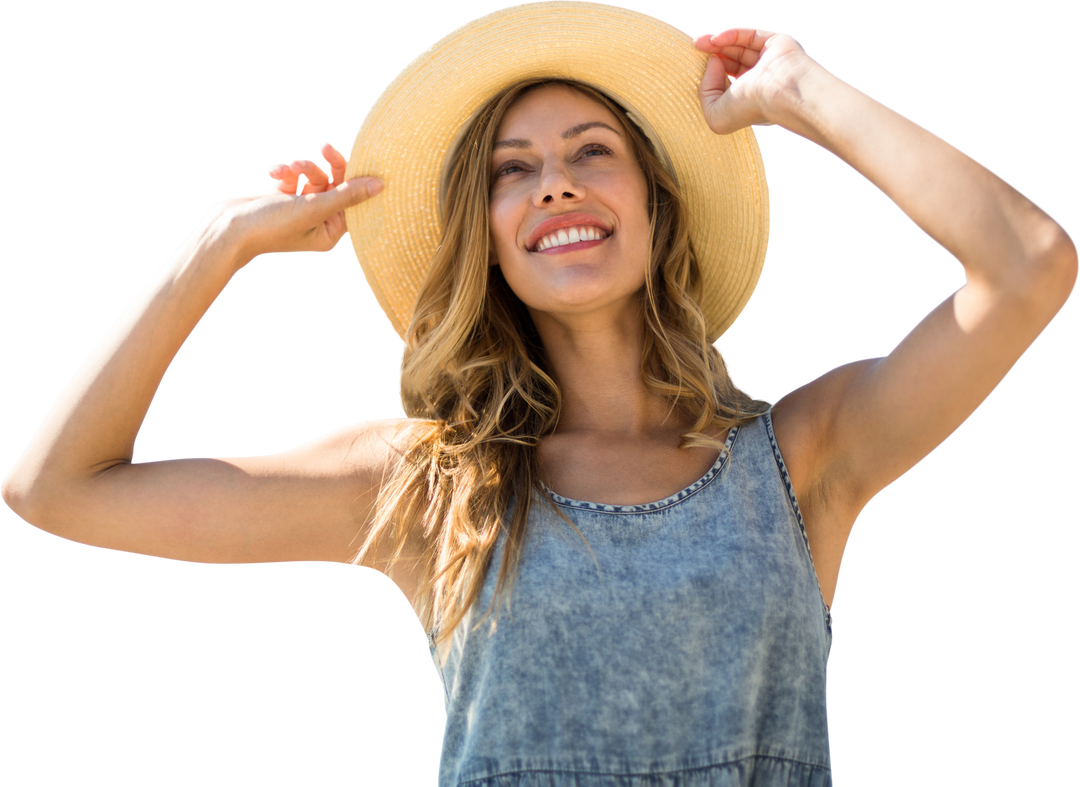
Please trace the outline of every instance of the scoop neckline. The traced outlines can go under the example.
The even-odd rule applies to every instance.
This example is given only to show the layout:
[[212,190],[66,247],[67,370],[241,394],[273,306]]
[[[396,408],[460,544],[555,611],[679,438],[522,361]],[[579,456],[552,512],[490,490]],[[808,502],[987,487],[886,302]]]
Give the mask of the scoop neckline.
[[552,500],[557,504],[590,511],[625,514],[644,513],[655,511],[671,506],[687,498],[707,485],[720,471],[731,454],[731,448],[742,424],[733,424],[728,432],[728,437],[723,444],[727,451],[720,451],[714,463],[703,476],[688,486],[675,492],[662,500],[650,503],[639,503],[635,505],[618,505],[614,503],[597,503],[587,500],[576,500],[572,498],[565,498],[540,480],[540,485]]

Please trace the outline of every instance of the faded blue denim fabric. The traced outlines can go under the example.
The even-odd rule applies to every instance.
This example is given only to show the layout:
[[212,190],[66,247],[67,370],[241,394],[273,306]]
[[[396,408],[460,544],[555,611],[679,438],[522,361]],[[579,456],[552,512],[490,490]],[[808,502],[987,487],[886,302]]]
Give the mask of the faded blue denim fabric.
[[536,501],[509,609],[502,607],[493,632],[488,620],[470,632],[491,599],[502,552],[500,541],[477,606],[455,633],[449,658],[442,670],[448,713],[438,785],[480,787],[828,787],[831,783],[826,711],[826,664],[831,643],[831,619],[819,588],[800,514],[767,414],[728,433],[727,449],[703,478],[663,501],[637,506],[613,506],[576,501],[548,493],[586,538],[593,554],[546,500]]

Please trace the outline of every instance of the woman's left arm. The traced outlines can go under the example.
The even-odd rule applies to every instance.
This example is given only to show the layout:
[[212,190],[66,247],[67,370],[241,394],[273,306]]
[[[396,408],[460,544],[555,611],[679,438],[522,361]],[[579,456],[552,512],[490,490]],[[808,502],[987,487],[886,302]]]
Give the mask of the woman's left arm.
[[959,262],[966,282],[980,281],[994,286],[1015,286],[1017,276],[1037,275],[1039,267],[1050,261],[1077,266],[1076,242],[1064,225],[986,165],[929,128],[909,118],[819,64],[815,64],[779,116],[776,123],[830,151],[857,171],[895,205],[906,219],[939,244]]
[[957,258],[965,269],[966,284],[925,317],[887,357],[843,366],[785,397],[775,407],[776,430],[807,525],[820,545],[813,551],[837,568],[854,518],[869,499],[927,455],[974,411],[1063,305],[1077,276],[1077,255],[1073,243],[1059,225],[1017,191],[953,147],[833,76],[811,59],[791,37],[750,30],[733,30],[697,39],[698,48],[713,54],[699,89],[706,120],[716,133],[728,133],[752,124],[775,123],[810,139],[843,159],[887,194],[913,221]]
[[959,261],[965,280],[1012,287],[1017,273],[1029,273],[1050,260],[1078,267],[1077,244],[1064,225],[981,162],[929,128],[909,118],[821,65],[790,32],[733,25],[711,35],[700,32],[696,40],[699,49],[719,55],[735,79],[725,91],[720,62],[711,63],[702,82],[702,102],[706,120],[718,134],[727,134],[749,125],[777,125],[830,151],[870,182],[912,223]]

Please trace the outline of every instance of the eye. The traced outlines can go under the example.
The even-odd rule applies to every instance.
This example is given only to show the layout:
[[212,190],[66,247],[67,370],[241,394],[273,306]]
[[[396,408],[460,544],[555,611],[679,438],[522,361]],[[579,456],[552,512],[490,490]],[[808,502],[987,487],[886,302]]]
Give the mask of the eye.
[[[509,161],[497,169],[492,177],[498,177],[501,175],[506,175],[510,173],[511,169],[523,169],[522,165],[514,161]],[[602,145],[586,145],[581,152],[581,158],[585,158],[585,154],[593,152],[607,154],[612,152]]]
[[507,174],[513,174],[517,171],[524,171],[524,167],[518,162],[514,161],[510,161],[502,164],[496,169],[492,176],[494,178]]
[[583,155],[592,151],[595,149],[596,152],[603,153],[610,153],[611,151],[606,148],[602,145],[591,145],[583,150],[581,154]]

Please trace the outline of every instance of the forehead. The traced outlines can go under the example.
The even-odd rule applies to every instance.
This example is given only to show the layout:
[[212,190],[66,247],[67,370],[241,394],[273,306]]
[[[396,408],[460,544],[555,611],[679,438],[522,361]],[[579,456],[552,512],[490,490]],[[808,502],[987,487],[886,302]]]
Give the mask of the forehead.
[[527,137],[530,130],[535,133],[550,129],[560,132],[579,123],[597,120],[602,121],[620,131],[623,127],[621,121],[603,105],[592,98],[566,85],[554,84],[534,88],[518,98],[506,112],[496,135],[496,140],[512,137]]

